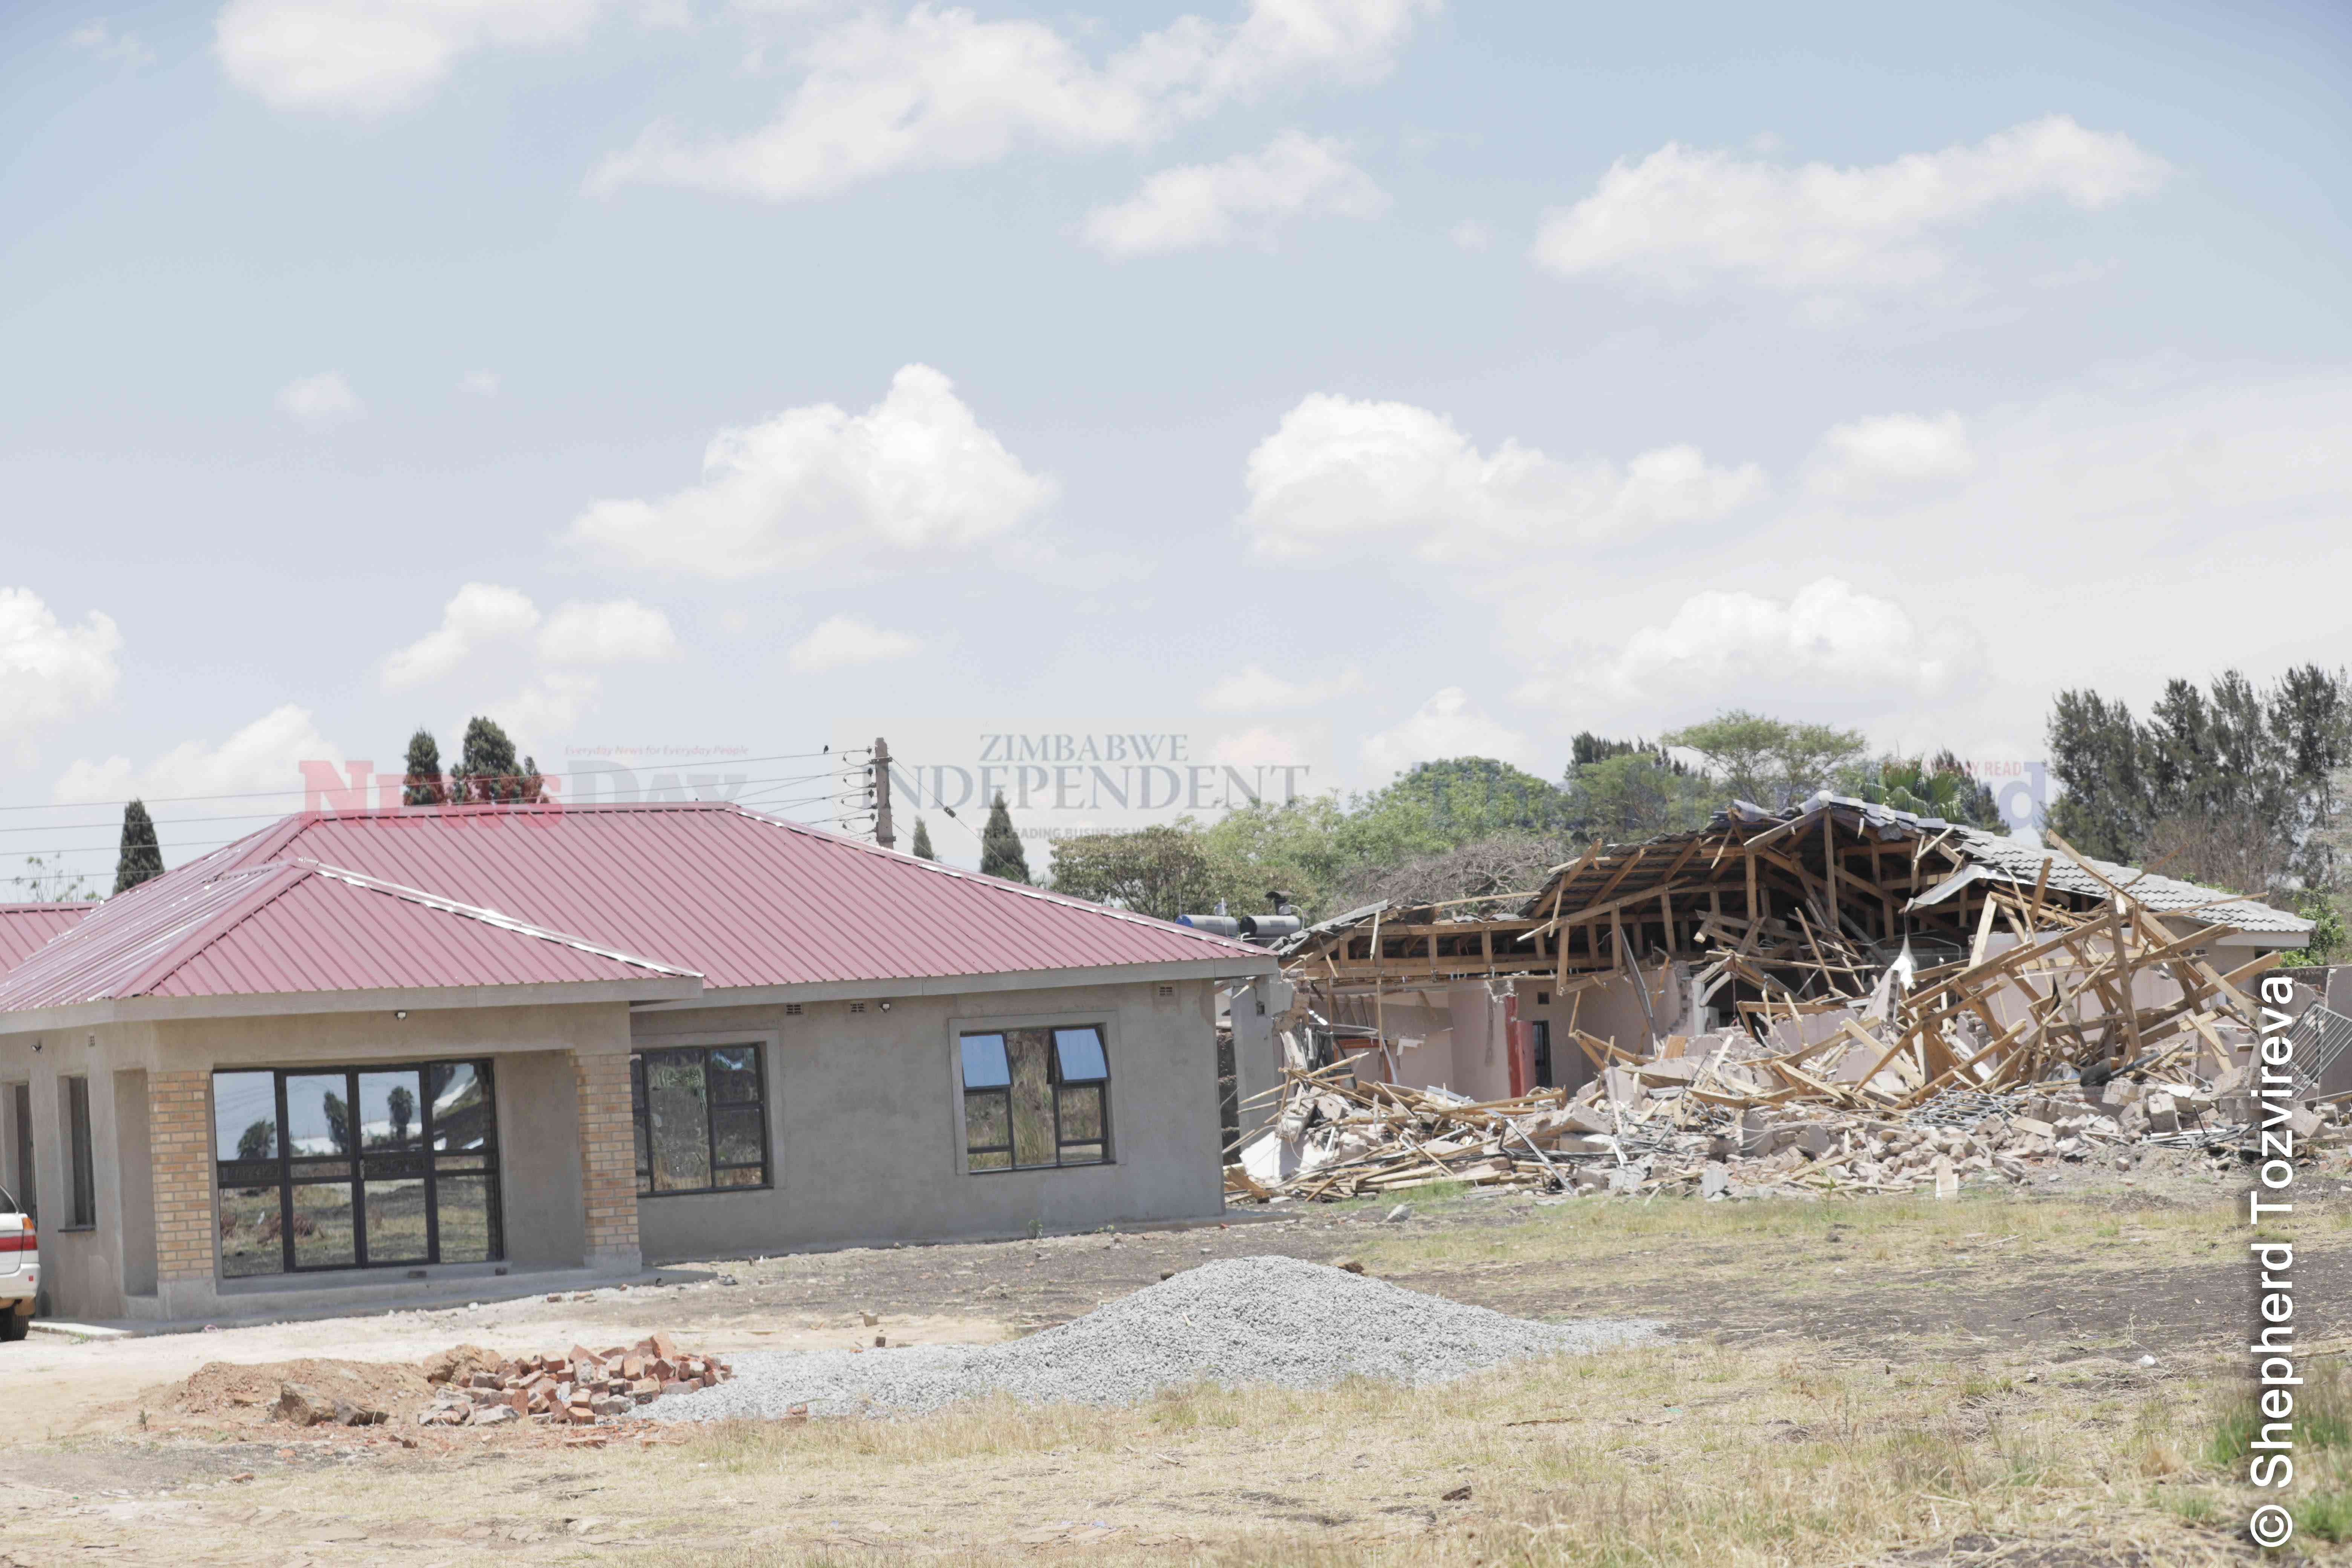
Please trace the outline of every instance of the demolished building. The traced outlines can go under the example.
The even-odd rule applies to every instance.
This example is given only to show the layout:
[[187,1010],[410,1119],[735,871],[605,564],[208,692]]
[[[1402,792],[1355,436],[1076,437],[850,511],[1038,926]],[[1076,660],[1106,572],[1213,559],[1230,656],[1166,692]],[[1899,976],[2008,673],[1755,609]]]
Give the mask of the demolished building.
[[[1628,1108],[1646,1131],[1694,1130],[1811,1104],[1877,1118],[2056,1089],[2078,1097],[2114,1078],[2162,1080],[2222,1103],[2253,1042],[2256,978],[2309,942],[2312,921],[2247,898],[1954,824],[1824,793],[1781,812],[1736,802],[1702,828],[1626,846],[1595,846],[1518,897],[1354,910],[1310,928],[1286,945],[1280,992],[1263,983],[1234,1009],[1240,1092],[1292,1139],[1314,1123],[1415,1119],[1425,1135],[1462,1121],[1461,1152],[1558,1185],[1560,1177],[1519,1118],[1541,1114],[1555,1138],[1603,1137],[1620,1164]],[[1406,1153],[1424,1180],[1462,1163]],[[1255,1184],[1290,1175],[1260,1147]],[[1567,1114],[1575,1101],[1608,1109],[1601,1120]]]

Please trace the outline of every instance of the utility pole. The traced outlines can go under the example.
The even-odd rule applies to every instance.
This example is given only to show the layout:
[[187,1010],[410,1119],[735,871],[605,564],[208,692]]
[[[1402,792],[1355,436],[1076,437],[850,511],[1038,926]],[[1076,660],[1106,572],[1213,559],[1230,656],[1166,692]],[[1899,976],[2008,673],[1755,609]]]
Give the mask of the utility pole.
[[877,737],[874,743],[871,762],[876,813],[875,834],[877,844],[886,848],[895,848],[895,837],[892,820],[889,768],[890,757],[886,738]]

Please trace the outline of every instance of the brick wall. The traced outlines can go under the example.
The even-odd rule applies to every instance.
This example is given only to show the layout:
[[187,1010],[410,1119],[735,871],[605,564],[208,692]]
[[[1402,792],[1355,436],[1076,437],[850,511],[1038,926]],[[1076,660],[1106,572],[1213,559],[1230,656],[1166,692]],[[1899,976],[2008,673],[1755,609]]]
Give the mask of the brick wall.
[[625,1053],[573,1054],[580,1110],[581,1163],[586,1208],[586,1249],[590,1262],[637,1259],[639,1251],[629,1058]]
[[207,1128],[209,1110],[208,1071],[201,1069],[172,1072],[151,1071],[147,1077],[158,1282],[213,1278],[215,1268],[212,1161]]

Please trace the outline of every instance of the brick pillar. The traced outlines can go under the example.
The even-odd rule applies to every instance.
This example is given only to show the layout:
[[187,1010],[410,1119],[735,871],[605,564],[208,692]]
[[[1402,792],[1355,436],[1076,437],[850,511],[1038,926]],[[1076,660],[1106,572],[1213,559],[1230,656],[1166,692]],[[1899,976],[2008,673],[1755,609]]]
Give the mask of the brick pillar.
[[582,1177],[586,1211],[586,1261],[590,1264],[636,1268],[641,1261],[637,1215],[629,1057],[625,1053],[573,1054],[579,1104]]
[[207,1127],[209,1110],[208,1071],[201,1068],[184,1071],[150,1071],[147,1079],[158,1287],[179,1281],[215,1278],[213,1163]]

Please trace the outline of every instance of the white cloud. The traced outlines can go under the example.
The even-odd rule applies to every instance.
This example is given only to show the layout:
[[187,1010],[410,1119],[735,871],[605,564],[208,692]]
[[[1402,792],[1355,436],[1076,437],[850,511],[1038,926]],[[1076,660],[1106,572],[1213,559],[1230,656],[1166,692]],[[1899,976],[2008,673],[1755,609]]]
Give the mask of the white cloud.
[[594,665],[666,660],[677,655],[677,638],[664,613],[625,599],[602,603],[568,602],[551,615],[537,641],[538,656],[546,663],[559,665]]
[[705,451],[703,482],[657,500],[599,500],[574,520],[567,537],[627,565],[737,578],[812,564],[840,554],[953,552],[1006,536],[1046,505],[1055,492],[1052,479],[1030,472],[976,419],[943,374],[916,363],[899,370],[881,403],[856,416],[828,404],[788,410],[755,426],[722,431]]
[[786,662],[793,672],[806,674],[908,657],[919,651],[921,644],[912,636],[881,629],[847,616],[835,616],[821,623],[789,650]]
[[1123,203],[1091,212],[1080,231],[1086,242],[1112,258],[1124,258],[1244,241],[1268,244],[1282,219],[1302,216],[1377,217],[1388,209],[1391,199],[1362,170],[1348,160],[1344,142],[1286,130],[1260,152],[1236,155],[1219,163],[1174,167],[1150,175],[1137,195]]
[[133,32],[115,30],[106,20],[100,19],[81,26],[68,35],[68,43],[92,55],[96,58],[112,62],[127,69],[135,70],[155,63],[156,57]]
[[0,734],[9,735],[21,753],[29,731],[65,720],[111,697],[120,678],[117,658],[122,642],[115,623],[101,612],[90,611],[79,626],[63,624],[37,595],[28,589],[0,586]]
[[1448,232],[1448,237],[1457,247],[1469,252],[1481,252],[1490,247],[1495,237],[1488,225],[1476,221],[1465,219],[1454,225]]
[[1255,712],[1313,707],[1344,695],[1366,689],[1361,672],[1351,667],[1328,681],[1290,681],[1253,664],[1223,678],[1201,695],[1200,704],[1204,710],[1223,712]]
[[469,581],[446,603],[439,626],[414,643],[392,654],[384,662],[382,678],[385,690],[398,690],[440,679],[457,671],[482,647],[525,636],[540,625],[540,612],[529,597],[515,589]]
[[1245,474],[1250,502],[1242,521],[1261,553],[1298,558],[1342,546],[1401,540],[1425,560],[1469,559],[1507,548],[1620,542],[1675,524],[1719,520],[1764,492],[1767,480],[1756,466],[1711,467],[1696,448],[1684,444],[1643,453],[1622,467],[1599,457],[1560,462],[1507,439],[1490,455],[1479,453],[1446,417],[1415,406],[1317,394],[1307,396],[1250,455]]
[[363,405],[340,373],[330,371],[295,380],[279,390],[275,402],[279,411],[307,428],[318,432],[360,417],[366,412]]
[[461,390],[475,396],[488,397],[496,395],[501,386],[501,378],[497,372],[484,369],[468,372],[460,381]]
[[1949,411],[1934,417],[1900,414],[1864,419],[1832,427],[1823,437],[1815,455],[1807,483],[1817,493],[1858,500],[1895,489],[1964,478],[1975,469],[1977,458],[1960,414]]
[[52,798],[58,803],[110,803],[131,797],[166,798],[267,791],[285,792],[289,797],[305,787],[300,764],[307,761],[341,764],[344,753],[319,731],[310,710],[288,703],[249,723],[215,747],[192,741],[173,748],[142,767],[118,754],[99,763],[78,759],[53,785]]
[[591,179],[591,189],[606,192],[630,183],[659,184],[775,200],[810,198],[904,170],[972,166],[996,162],[1021,146],[1078,150],[1141,145],[1224,104],[1286,81],[1371,80],[1385,73],[1419,16],[1436,11],[1441,0],[1255,0],[1237,25],[1186,15],[1097,66],[1068,38],[1043,22],[1021,18],[982,21],[969,10],[919,3],[895,17],[873,10],[819,33],[796,56],[802,77],[775,121],[743,137],[692,140],[665,123],[648,127],[633,148],[607,158]]
[[543,670],[515,694],[495,704],[491,710],[502,716],[502,723],[525,752],[546,748],[548,739],[570,728],[601,697],[601,681],[593,674],[573,669]]
[[1524,694],[1548,698],[1573,717],[1591,712],[1658,714],[1688,711],[1694,702],[1717,710],[1748,703],[1812,708],[1825,701],[1847,710],[1945,698],[1977,679],[1983,647],[1964,625],[1925,630],[1902,605],[1859,590],[1831,575],[1805,584],[1786,600],[1745,591],[1707,590],[1688,595],[1664,623],[1639,627],[1616,651],[1588,659]]
[[604,8],[604,0],[229,0],[215,22],[215,51],[229,80],[275,107],[362,117],[383,114],[419,101],[445,80],[461,56],[488,47],[544,46],[578,40]]
[[[1207,763],[1248,770],[1290,767],[1307,771],[1325,763],[1328,752],[1328,731],[1320,725],[1309,731],[1263,724],[1242,731],[1221,733],[1212,738],[1201,760]],[[1312,773],[1302,773],[1289,780],[1297,795],[1312,794]],[[1282,783],[1268,781],[1265,785],[1270,798],[1278,802],[1284,798]]]
[[2120,133],[2091,132],[2061,114],[2000,131],[1979,144],[1905,155],[1874,167],[1841,168],[1818,163],[1797,167],[1670,144],[1637,163],[1618,162],[1583,202],[1546,216],[1533,251],[1537,262],[1564,276],[1608,270],[1686,287],[1712,275],[1746,275],[1775,288],[1803,292],[1908,289],[1938,278],[1950,260],[1937,235],[2003,205],[2048,196],[2093,211],[2154,190],[2170,172],[2166,163]]
[[1529,755],[1527,737],[1489,718],[1474,707],[1465,689],[1451,686],[1433,694],[1414,714],[1392,728],[1374,734],[1361,743],[1360,752],[1369,778],[1379,784],[1419,763],[1448,757],[1482,756],[1519,763]]

